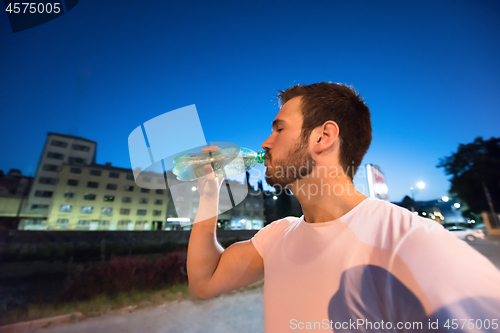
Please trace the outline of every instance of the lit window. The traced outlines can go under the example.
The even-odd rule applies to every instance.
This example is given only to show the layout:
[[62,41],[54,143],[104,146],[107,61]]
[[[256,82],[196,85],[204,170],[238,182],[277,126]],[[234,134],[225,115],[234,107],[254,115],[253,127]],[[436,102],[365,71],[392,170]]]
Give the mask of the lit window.
[[103,207],[101,212],[103,215],[112,216],[112,210],[114,210],[110,207]]
[[62,212],[71,212],[72,208],[72,205],[61,205],[59,211]]
[[83,206],[81,209],[81,213],[86,214],[92,214],[93,212],[93,207],[91,206]]

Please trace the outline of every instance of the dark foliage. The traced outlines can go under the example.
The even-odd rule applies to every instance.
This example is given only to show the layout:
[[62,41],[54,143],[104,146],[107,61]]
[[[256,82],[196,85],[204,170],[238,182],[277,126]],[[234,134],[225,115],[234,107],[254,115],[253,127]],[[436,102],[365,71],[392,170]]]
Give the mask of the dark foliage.
[[486,211],[490,211],[487,198],[486,191],[490,194],[494,208],[496,212],[500,212],[500,138],[495,138],[485,141],[479,136],[473,142],[465,145],[460,143],[457,151],[450,156],[441,159],[437,167],[443,167],[446,174],[453,176],[450,180],[451,186],[449,193],[467,205],[468,209],[465,213],[472,212],[478,214]]
[[187,252],[183,251],[177,251],[166,255],[157,259],[153,259],[142,257],[118,257],[112,256],[111,260],[94,266],[74,265],[69,271],[64,287],[57,297],[57,301],[73,301],[89,299],[98,295],[105,295],[113,297],[120,293],[135,290],[151,290],[187,282],[187,273],[186,268]]

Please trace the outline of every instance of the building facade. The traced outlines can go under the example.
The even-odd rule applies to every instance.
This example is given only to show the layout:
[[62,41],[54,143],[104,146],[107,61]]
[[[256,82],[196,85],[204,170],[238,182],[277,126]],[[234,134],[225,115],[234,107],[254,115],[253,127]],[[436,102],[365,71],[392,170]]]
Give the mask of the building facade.
[[[63,165],[59,174],[58,183],[54,191],[51,208],[47,222],[47,230],[162,230],[166,216],[166,212],[168,197],[165,190],[151,190],[137,186],[131,170],[112,166],[108,162],[105,166],[96,164],[87,166]],[[143,182],[164,182],[163,174],[143,173],[139,176]]]
[[47,219],[52,207],[53,198],[58,182],[60,172],[64,164],[79,166],[90,165],[95,163],[97,143],[93,141],[75,136],[53,133],[48,133],[35,174],[33,184],[25,204],[22,210],[22,216],[20,224],[26,229],[44,229],[47,224]]

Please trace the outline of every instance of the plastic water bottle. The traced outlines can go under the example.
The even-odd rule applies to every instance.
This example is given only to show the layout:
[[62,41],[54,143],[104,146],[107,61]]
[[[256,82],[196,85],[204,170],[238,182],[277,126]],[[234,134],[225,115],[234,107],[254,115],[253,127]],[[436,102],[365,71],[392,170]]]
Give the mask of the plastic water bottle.
[[210,164],[214,171],[216,177],[222,177],[240,174],[249,170],[259,163],[264,163],[265,159],[265,151],[256,152],[250,149],[239,147],[241,148],[225,148],[212,151],[193,154],[188,154],[177,156],[173,161],[175,166],[172,171],[180,181],[191,181],[204,176],[203,169],[205,165]]

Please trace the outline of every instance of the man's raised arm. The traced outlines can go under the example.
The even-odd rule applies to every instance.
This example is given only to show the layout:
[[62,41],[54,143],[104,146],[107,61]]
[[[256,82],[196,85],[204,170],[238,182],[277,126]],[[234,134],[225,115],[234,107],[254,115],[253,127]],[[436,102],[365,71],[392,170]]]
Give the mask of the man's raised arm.
[[250,240],[235,243],[224,250],[216,238],[216,232],[218,212],[219,192],[223,179],[216,178],[211,167],[207,165],[204,170],[205,177],[198,179],[198,190],[200,194],[200,202],[191,233],[188,247],[187,264],[187,269],[189,284],[189,288],[193,294],[203,299],[207,299],[240,287],[248,285],[263,278],[264,267],[262,258],[256,250]]

